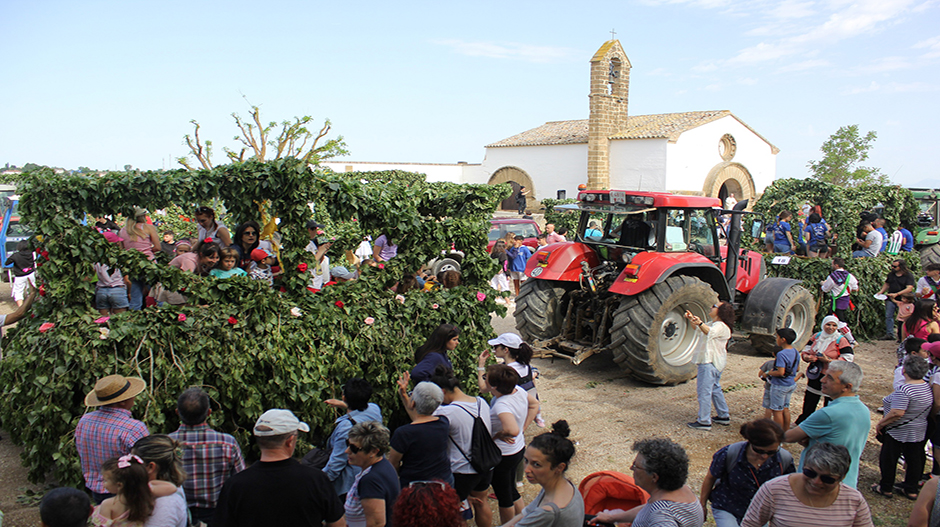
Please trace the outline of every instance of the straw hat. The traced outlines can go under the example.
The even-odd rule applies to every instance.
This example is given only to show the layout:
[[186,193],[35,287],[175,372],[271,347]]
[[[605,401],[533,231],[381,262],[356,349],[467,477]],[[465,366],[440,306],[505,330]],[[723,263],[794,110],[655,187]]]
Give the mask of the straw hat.
[[97,381],[94,389],[85,396],[85,405],[91,407],[108,405],[124,401],[132,398],[141,393],[146,387],[146,382],[142,379],[133,377],[127,378],[120,375],[109,375]]

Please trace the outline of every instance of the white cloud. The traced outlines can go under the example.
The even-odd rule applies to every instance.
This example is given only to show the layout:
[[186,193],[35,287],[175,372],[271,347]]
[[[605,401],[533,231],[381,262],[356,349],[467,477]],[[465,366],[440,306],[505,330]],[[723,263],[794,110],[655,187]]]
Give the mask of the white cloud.
[[510,42],[470,42],[453,39],[432,41],[432,43],[449,47],[459,54],[469,56],[516,60],[537,63],[545,63],[563,60],[575,55],[575,50],[569,48],[550,46],[540,46]]
[[940,35],[932,38],[919,42],[912,47],[915,49],[925,49],[927,50],[922,57],[927,59],[940,58]]
[[791,19],[807,17],[816,14],[816,10],[812,9],[814,2],[810,1],[786,0],[770,11],[771,15],[779,19]]
[[877,91],[881,90],[881,86],[876,81],[872,81],[871,84],[866,87],[859,87],[850,89],[843,91],[843,95],[852,95]]
[[823,59],[813,59],[793,63],[776,69],[778,73],[785,73],[798,72],[822,68],[830,66],[830,62]]
[[754,78],[742,78],[737,80],[738,84],[750,86],[758,84],[758,80]]
[[882,85],[873,80],[869,86],[849,89],[843,92],[843,95],[853,95],[872,92],[889,93],[923,93],[940,91],[940,86],[921,82],[901,83],[893,82]]
[[718,70],[718,65],[714,62],[708,61],[710,62],[704,62],[692,67],[692,71],[699,73],[706,73]]

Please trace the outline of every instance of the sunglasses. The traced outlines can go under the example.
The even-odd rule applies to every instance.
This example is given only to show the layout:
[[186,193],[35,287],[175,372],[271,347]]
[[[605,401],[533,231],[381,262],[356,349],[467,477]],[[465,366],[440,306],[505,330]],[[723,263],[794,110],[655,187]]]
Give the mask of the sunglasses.
[[414,481],[409,484],[409,488],[424,488],[433,485],[438,485],[442,490],[446,490],[446,484],[441,481],[437,481],[424,480],[420,481]]
[[802,472],[804,476],[812,480],[818,477],[824,484],[834,484],[840,480],[830,475],[819,474],[818,472],[809,468],[804,468]]
[[751,444],[751,448],[753,452],[759,455],[773,456],[778,453],[779,447],[774,450],[768,450],[760,449]]
[[345,442],[346,445],[352,454],[358,454],[361,450],[362,452],[362,447],[354,445],[347,439]]

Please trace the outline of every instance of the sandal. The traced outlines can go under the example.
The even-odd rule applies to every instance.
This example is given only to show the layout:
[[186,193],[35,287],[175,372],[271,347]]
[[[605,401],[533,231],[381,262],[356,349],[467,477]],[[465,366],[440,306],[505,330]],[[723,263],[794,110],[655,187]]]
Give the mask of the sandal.
[[893,498],[893,493],[889,492],[883,492],[879,484],[872,484],[870,490],[874,493],[880,495],[888,499]]
[[908,492],[904,487],[899,484],[894,485],[894,490],[906,498],[912,501],[916,501],[918,497],[918,493],[914,492]]

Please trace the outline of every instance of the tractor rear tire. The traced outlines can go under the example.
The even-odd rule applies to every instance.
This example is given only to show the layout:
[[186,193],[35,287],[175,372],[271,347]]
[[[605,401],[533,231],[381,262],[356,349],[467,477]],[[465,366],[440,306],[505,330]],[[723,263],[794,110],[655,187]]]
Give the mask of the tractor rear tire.
[[517,329],[524,340],[531,343],[535,340],[547,340],[560,335],[567,307],[565,294],[573,287],[573,283],[530,278],[522,283],[517,299],[514,314]]
[[921,247],[919,250],[922,267],[928,264],[935,263],[940,263],[940,243]]
[[697,278],[689,276],[674,276],[637,295],[624,298],[615,313],[611,334],[611,346],[615,361],[635,378],[648,383],[660,385],[673,385],[688,381],[696,376],[697,368],[692,361],[696,347],[705,335],[683,317],[686,310],[705,320],[709,320],[708,315],[712,306],[718,302],[718,295],[708,284]]
[[[812,335],[816,317],[816,301],[808,290],[797,281],[780,292],[776,298],[759,298],[755,297],[756,288],[751,292],[745,305],[745,311],[756,309],[766,309],[768,313],[772,312],[772,328],[790,327],[796,332],[797,337],[792,346],[798,350],[802,349]],[[778,349],[775,335],[770,335],[751,333],[749,338],[753,347],[761,354],[770,355]]]

